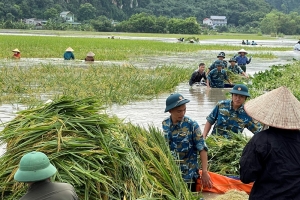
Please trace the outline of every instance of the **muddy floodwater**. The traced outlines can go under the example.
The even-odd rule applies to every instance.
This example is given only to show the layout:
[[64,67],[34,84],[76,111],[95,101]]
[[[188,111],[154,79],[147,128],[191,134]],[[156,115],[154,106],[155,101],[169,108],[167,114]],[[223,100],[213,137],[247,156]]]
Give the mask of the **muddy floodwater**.
[[[165,93],[152,100],[148,100],[137,102],[133,102],[123,106],[115,105],[107,108],[107,113],[111,115],[115,115],[127,122],[146,127],[150,125],[157,127],[161,129],[161,121],[170,115],[164,112],[166,99],[171,93]],[[178,92],[191,101],[187,105],[187,112],[186,114],[198,122],[202,130],[206,121],[206,117],[211,111],[217,102],[226,98],[226,95],[231,89],[208,89],[203,86],[195,86],[191,89],[186,81],[177,86],[174,92]],[[137,67],[152,67],[165,65],[188,66],[195,66],[195,71],[199,62],[205,62],[208,67],[216,59],[216,55],[222,50],[217,51],[200,51],[195,53],[185,54],[177,54],[166,56],[144,57],[128,61],[96,61],[95,63],[110,65],[116,65],[131,64]],[[287,46],[291,47],[291,51],[277,52],[271,52],[279,58],[269,60],[257,59],[253,57],[252,61],[247,67],[247,73],[252,75],[256,72],[266,70],[272,65],[286,64],[290,62],[294,59],[300,60],[300,52],[296,52],[292,50],[295,41],[291,40],[286,40],[280,39],[280,40],[256,41],[258,44],[266,46]],[[87,65],[82,60],[69,61],[65,61],[61,58],[50,58],[46,59],[32,58],[23,58],[17,62],[6,59],[0,60],[1,66],[30,66],[38,64],[55,64],[65,66],[71,66],[86,67]],[[3,123],[10,121],[14,118],[18,110],[26,109],[26,106],[15,104],[2,104],[0,107],[0,118]],[[199,43],[214,44],[232,44],[236,45],[240,44],[241,40],[206,40]],[[147,39],[157,40],[165,42],[177,42],[175,38],[142,38]],[[233,51],[226,51],[226,60],[237,53]],[[251,51],[251,47],[242,46],[237,48],[237,52],[240,48],[244,48],[250,53],[258,53],[254,51]],[[3,145],[0,149],[0,155],[4,152],[5,148]],[[121,39],[142,39],[140,38],[126,37]],[[245,130],[245,134],[252,136],[251,132]]]

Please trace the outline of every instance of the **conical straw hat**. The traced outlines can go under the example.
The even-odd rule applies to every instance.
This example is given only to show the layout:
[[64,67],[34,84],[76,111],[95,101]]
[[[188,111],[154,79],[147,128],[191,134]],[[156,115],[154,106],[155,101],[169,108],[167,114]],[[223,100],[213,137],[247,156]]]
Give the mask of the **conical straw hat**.
[[75,51],[70,47],[69,47],[65,50],[68,51]]
[[20,52],[17,48],[13,50],[11,51],[13,52]]
[[300,129],[300,103],[295,97],[287,88],[282,86],[258,97],[248,102],[243,106],[247,114],[256,120],[261,122],[264,124],[274,127],[285,129]]
[[242,49],[237,52],[239,53],[243,53],[247,54],[247,51],[243,49]]
[[90,51],[91,52],[88,52],[86,56],[92,57],[96,55],[94,53]]

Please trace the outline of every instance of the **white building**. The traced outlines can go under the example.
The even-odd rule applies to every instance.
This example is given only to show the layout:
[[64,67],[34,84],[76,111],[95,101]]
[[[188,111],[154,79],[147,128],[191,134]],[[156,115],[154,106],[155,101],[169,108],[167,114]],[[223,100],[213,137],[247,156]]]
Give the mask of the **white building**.
[[212,20],[213,26],[222,26],[227,25],[227,20],[226,16],[211,16],[210,19]]
[[74,22],[74,14],[72,12],[68,11],[64,11],[60,13],[60,17],[61,17],[67,22]]
[[210,18],[206,18],[203,20],[203,24],[210,25],[208,26],[213,26],[212,20]]
[[217,26],[222,26],[227,25],[227,20],[226,16],[210,16],[210,18],[206,18],[203,20],[203,24],[206,24],[212,26],[214,29]]

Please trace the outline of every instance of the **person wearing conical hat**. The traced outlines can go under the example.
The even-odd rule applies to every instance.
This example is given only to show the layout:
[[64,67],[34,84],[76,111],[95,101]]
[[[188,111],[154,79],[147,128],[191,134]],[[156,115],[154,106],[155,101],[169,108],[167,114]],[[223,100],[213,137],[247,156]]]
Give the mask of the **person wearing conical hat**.
[[95,53],[94,55],[94,53],[90,51],[91,52],[88,52],[86,56],[85,61],[89,61],[93,62],[94,60]]
[[245,110],[249,116],[269,127],[268,128],[254,135],[244,148],[240,160],[240,178],[243,183],[247,183],[254,182],[249,198],[251,200],[256,200],[260,199],[267,200],[281,199],[283,200],[300,199],[300,148],[300,102],[287,88],[282,86],[264,94],[250,101],[245,104]]
[[220,52],[217,56],[218,59],[213,62],[209,68],[207,74],[214,69],[218,68],[217,67],[216,63],[219,63],[220,61],[224,64],[223,65],[222,69],[226,68],[228,64],[226,60],[224,60],[225,58],[225,52]]
[[246,55],[247,53],[248,52],[243,49],[242,49],[238,51],[238,56],[235,57],[235,58],[237,62],[238,66],[240,66],[242,70],[246,73],[246,65],[250,63],[252,58],[252,56],[248,59]]
[[21,57],[20,51],[16,48],[17,49],[12,50],[13,54],[12,58],[16,59],[20,59]]
[[72,60],[70,59],[74,60],[75,58],[74,54],[73,53],[74,50],[70,47],[68,47],[65,51],[63,58],[64,56],[64,60]]
[[56,174],[57,170],[50,162],[49,158],[45,154],[41,152],[35,151],[27,153],[20,159],[19,167],[14,175],[14,179],[19,182],[27,183],[28,187],[27,193],[19,200],[31,200],[36,199],[43,200],[41,199],[54,200],[63,200],[61,199],[68,200],[78,200],[78,197],[73,186],[67,183],[51,182],[50,178]]
[[[208,149],[206,144],[202,136],[201,130],[197,122],[193,120],[189,117],[185,115],[186,111],[186,104],[191,100],[185,99],[180,93],[176,93],[170,95],[166,100],[166,105],[165,112],[169,112],[170,116],[163,120],[162,125],[164,136],[170,149],[176,160],[180,159],[180,167],[184,181],[191,185],[191,191],[196,192],[197,188],[197,183],[201,182],[204,187],[212,188],[212,183],[210,177],[208,173],[208,168],[207,153]],[[202,175],[200,169],[199,171],[198,156],[200,153],[200,157],[202,166]]]
[[238,134],[243,132],[244,128],[246,128],[252,132],[252,133],[256,133],[260,131],[262,127],[260,123],[256,122],[245,112],[244,108],[244,104],[247,98],[250,97],[247,86],[243,84],[236,84],[230,92],[232,95],[232,100],[223,100],[218,102],[212,111],[207,117],[207,121],[205,125],[203,133],[203,137],[206,138],[213,125],[214,125],[213,129],[211,134],[216,135],[220,135],[226,138],[230,138],[229,132]]
[[225,80],[229,83],[232,88],[232,83],[228,77],[227,72],[223,69],[222,69],[224,66],[223,62],[220,60],[218,61],[216,61],[215,64],[217,68],[209,72],[207,76],[207,88],[224,88],[225,86],[224,82]]
[[229,61],[230,64],[227,68],[228,70],[236,74],[241,74],[247,78],[249,78],[249,77],[241,68],[241,67],[236,64],[236,60],[235,58],[231,58]]

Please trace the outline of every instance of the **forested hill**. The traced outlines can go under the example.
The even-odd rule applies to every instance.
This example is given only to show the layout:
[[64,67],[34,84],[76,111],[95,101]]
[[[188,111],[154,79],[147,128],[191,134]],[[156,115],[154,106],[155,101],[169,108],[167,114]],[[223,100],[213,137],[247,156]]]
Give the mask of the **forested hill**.
[[167,17],[186,18],[192,16],[196,17],[200,23],[205,18],[214,15],[226,15],[229,24],[238,25],[244,25],[248,22],[253,22],[257,21],[268,13],[274,8],[276,8],[286,13],[290,11],[299,11],[300,9],[299,0],[249,0],[245,1],[241,0],[164,0],[0,0],[0,18],[3,20],[11,20],[15,21],[26,18],[33,18],[46,19],[58,17],[60,12],[65,11],[72,11],[75,15],[76,21],[82,21],[92,19],[102,15],[112,19],[121,21],[127,19],[134,14],[144,12],[158,16],[162,15]]

